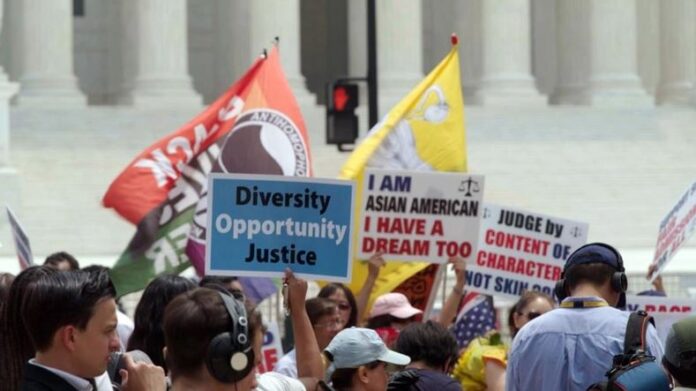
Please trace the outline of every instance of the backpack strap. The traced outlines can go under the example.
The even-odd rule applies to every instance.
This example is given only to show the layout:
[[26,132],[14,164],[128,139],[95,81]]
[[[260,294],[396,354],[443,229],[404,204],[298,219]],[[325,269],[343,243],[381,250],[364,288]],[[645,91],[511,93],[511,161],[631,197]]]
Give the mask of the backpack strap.
[[639,352],[647,352],[646,334],[649,322],[654,325],[654,319],[643,310],[639,310],[630,314],[626,328],[624,344],[624,355],[633,355]]

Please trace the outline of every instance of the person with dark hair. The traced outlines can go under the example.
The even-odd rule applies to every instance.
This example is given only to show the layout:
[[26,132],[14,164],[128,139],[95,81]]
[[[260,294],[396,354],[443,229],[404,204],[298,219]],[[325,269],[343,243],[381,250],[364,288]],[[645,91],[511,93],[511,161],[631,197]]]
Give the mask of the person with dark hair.
[[0,316],[2,316],[2,310],[7,300],[9,293],[10,287],[15,277],[11,273],[7,273],[3,272],[4,273],[0,273]]
[[163,326],[164,313],[167,306],[174,298],[180,294],[196,288],[195,284],[189,279],[174,275],[160,275],[151,281],[146,287],[136,308],[134,316],[134,328],[127,345],[127,351],[140,350],[146,353],[154,364],[162,367],[167,370],[162,351],[165,345]]
[[64,251],[60,251],[52,254],[47,257],[44,262],[44,266],[54,268],[60,271],[72,271],[80,269],[79,263],[76,258],[72,255]]
[[211,284],[216,284],[225,288],[232,295],[239,300],[244,301],[245,297],[242,284],[237,277],[231,276],[222,276],[206,275],[201,279],[199,283],[199,287],[210,287]]
[[[334,337],[343,327],[343,322],[337,308],[336,304],[331,300],[319,297],[308,299],[305,303],[305,308],[314,331],[314,333],[320,351],[324,349]],[[276,364],[273,370],[290,377],[298,378],[296,350],[293,349],[281,358]]]
[[676,385],[675,390],[696,390],[696,316],[692,316],[674,323],[671,327],[665,342],[665,353],[662,360],[662,364],[674,381]]
[[[123,311],[122,307],[117,298],[117,308],[116,312],[117,318],[117,329],[116,329],[119,339],[121,352],[125,352],[128,344],[128,340],[129,340],[134,328],[134,322]],[[81,270],[91,273],[101,273],[105,270],[109,274],[110,268],[103,266],[94,264],[83,268]]]
[[312,376],[301,381],[275,373],[266,373],[257,377],[256,369],[260,361],[264,330],[260,313],[248,304],[244,304],[227,293],[216,289],[197,288],[177,296],[166,308],[164,318],[164,330],[166,346],[165,355],[172,382],[172,391],[187,390],[226,390],[245,391],[256,389],[263,391],[278,390],[304,390],[306,386],[314,387],[321,372],[320,352],[311,333],[311,327],[306,312],[301,308],[306,294],[306,282],[296,279],[290,272],[286,277],[290,299],[290,307],[296,338],[302,344],[298,349],[298,356],[301,360],[299,370],[301,376]]
[[246,390],[253,389],[257,385],[255,371],[258,360],[253,349],[253,341],[263,337],[263,328],[260,315],[256,310],[247,313],[242,303],[232,297],[217,290],[206,288],[196,288],[175,297],[167,306],[164,314],[163,327],[166,347],[165,358],[172,383],[172,391],[198,389],[224,389],[226,384],[234,385],[231,389]]
[[327,374],[335,391],[385,391],[388,383],[388,375],[386,369],[386,364],[390,364],[402,366],[407,364],[411,361],[409,357],[388,349],[380,337],[374,330],[354,327],[340,331],[323,352],[330,362]]
[[35,351],[21,315],[21,304],[28,290],[32,289],[35,281],[46,274],[55,273],[54,269],[38,266],[33,266],[26,269],[17,275],[9,289],[6,304],[0,316],[0,377],[4,391],[18,391],[24,372],[24,368],[28,360],[34,356]]
[[457,356],[458,347],[455,338],[443,325],[430,320],[424,323],[412,323],[402,330],[394,346],[394,350],[410,357],[411,361],[405,369],[397,373],[391,378],[387,389],[391,391],[408,390],[419,390],[462,391],[461,385],[449,375]]
[[358,310],[355,297],[350,289],[342,283],[329,283],[320,290],[317,297],[324,298],[331,300],[337,305],[339,313],[345,328],[348,328],[357,326],[358,320]]
[[[106,270],[92,272],[77,271],[73,272],[50,273],[39,276],[25,293],[20,312],[36,353],[26,366],[21,386],[21,390],[96,390],[95,378],[104,374],[112,351],[117,350],[115,290]],[[154,383],[159,386],[153,389],[165,389],[164,373],[161,368],[146,364],[137,364],[126,358],[127,369],[122,371],[124,390],[151,389]]]
[[519,300],[511,307],[508,319],[508,325],[510,330],[511,338],[514,338],[521,328],[530,321],[552,310],[555,306],[554,300],[549,296],[542,292],[532,290],[528,290],[523,293]]
[[[627,324],[630,313],[618,309],[624,307],[627,282],[623,261],[620,254],[615,248],[603,243],[592,243],[580,247],[569,256],[555,290],[555,294],[561,303],[560,307],[528,322],[517,334],[510,350],[505,384],[508,391],[525,390],[585,390],[591,385],[603,379],[613,363],[613,356],[623,352]],[[663,354],[663,349],[654,327],[650,326],[646,333],[648,353],[660,360]]]
[[379,296],[375,301],[371,310],[366,328],[375,330],[389,347],[392,347],[402,329],[416,320],[416,316],[421,315],[423,311],[412,306],[405,295],[401,293],[393,292]]

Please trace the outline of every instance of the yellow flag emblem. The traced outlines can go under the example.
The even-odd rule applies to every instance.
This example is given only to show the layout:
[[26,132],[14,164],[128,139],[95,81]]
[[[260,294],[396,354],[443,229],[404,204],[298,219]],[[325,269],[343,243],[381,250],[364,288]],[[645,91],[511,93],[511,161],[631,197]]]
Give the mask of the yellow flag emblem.
[[[453,46],[445,58],[404,98],[377,124],[370,130],[367,136],[358,146],[341,169],[340,178],[356,180],[356,212],[359,216],[362,205],[361,195],[364,171],[366,167],[391,169],[434,171],[467,171],[467,158],[465,141],[466,137],[459,67],[458,46],[453,38]],[[371,307],[372,303],[377,296],[392,291],[407,279],[427,267],[428,263],[410,263],[388,262],[382,269],[369,299],[367,308]],[[354,292],[358,292],[367,276],[367,268],[365,262],[355,261],[353,268],[350,289]],[[357,233],[353,239],[357,241]]]

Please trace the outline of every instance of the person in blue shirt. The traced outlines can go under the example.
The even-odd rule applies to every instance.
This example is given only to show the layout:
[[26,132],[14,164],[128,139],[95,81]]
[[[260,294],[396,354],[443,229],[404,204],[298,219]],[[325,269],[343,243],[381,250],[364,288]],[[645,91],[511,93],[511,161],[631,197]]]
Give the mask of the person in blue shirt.
[[[560,307],[540,316],[526,324],[515,337],[509,355],[506,382],[506,391],[529,390],[573,390],[584,391],[591,385],[604,379],[606,371],[611,368],[613,356],[622,352],[626,327],[630,313],[619,309],[625,307],[625,293],[628,285],[621,254],[613,247],[603,243],[591,243],[576,250],[567,260],[561,278],[557,283],[555,293],[560,302]],[[663,349],[655,328],[651,326],[647,331],[649,353],[661,361],[663,354]]]

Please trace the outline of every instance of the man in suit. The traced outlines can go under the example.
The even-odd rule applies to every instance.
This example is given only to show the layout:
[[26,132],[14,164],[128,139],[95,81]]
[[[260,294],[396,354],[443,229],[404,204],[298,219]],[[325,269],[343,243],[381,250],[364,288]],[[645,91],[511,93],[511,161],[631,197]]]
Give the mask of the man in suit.
[[[36,356],[27,363],[21,387],[22,390],[78,391],[97,391],[95,378],[105,373],[111,352],[119,350],[119,340],[116,332],[117,320],[116,316],[115,289],[105,269],[93,272],[75,271],[43,275],[28,288],[21,307],[21,315],[36,352]],[[126,358],[127,370],[122,372],[128,390],[165,389],[164,376],[161,368],[145,364],[134,364],[131,358]]]

